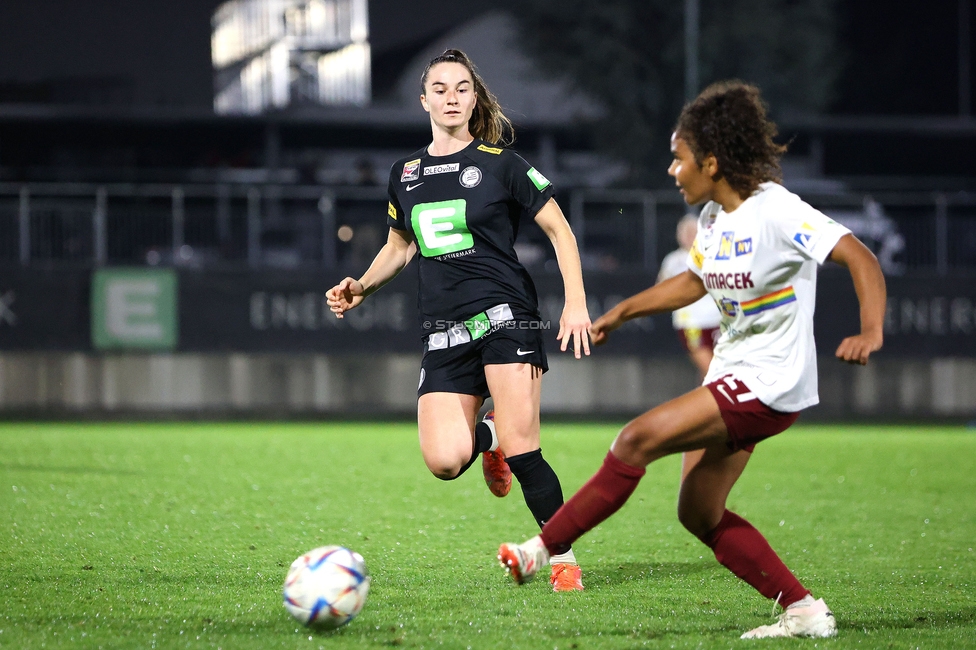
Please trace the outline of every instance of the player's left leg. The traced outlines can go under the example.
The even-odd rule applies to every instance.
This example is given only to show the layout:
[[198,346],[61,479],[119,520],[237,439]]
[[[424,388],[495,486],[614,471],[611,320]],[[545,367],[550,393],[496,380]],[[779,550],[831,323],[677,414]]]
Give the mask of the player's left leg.
[[540,449],[540,412],[542,371],[529,363],[485,364],[484,371],[493,402],[495,430],[500,444],[509,458]]
[[[542,370],[530,363],[485,364],[485,374],[494,403],[494,422],[500,448],[505,450],[506,462],[521,486],[526,504],[541,528],[563,504],[563,495],[557,475],[542,455],[540,443],[540,410]],[[567,548],[549,560],[553,568],[551,581],[556,591],[581,590],[582,586],[580,572],[571,548]]]
[[505,460],[505,454],[499,443],[494,423],[494,409],[487,411],[482,421],[476,426],[476,436],[480,428],[488,432],[490,443],[481,453],[483,474],[487,486],[492,494],[499,497],[506,497],[510,491],[512,478],[512,473],[508,464]]
[[751,453],[743,450],[731,451],[726,444],[716,444],[705,448],[684,453],[682,457],[682,475],[678,503],[678,517],[683,526],[695,536],[701,538],[716,527],[724,514],[728,495],[751,457]]
[[785,565],[761,533],[747,521],[726,508],[727,497],[751,457],[751,451],[731,450],[726,444],[714,444],[699,452],[686,453],[683,459],[682,480],[678,503],[678,516],[683,526],[713,550],[717,560],[741,579],[768,598],[775,600],[787,610],[775,624],[761,627],[746,633],[742,638],[762,638],[776,636],[833,636],[836,632],[834,617],[822,600],[816,601]]
[[678,502],[678,518],[685,528],[713,550],[717,560],[744,581],[768,598],[775,599],[786,608],[810,594],[789,570],[761,534],[747,521],[725,508],[728,494],[743,471],[751,455],[747,450],[732,451],[724,445],[711,445],[682,481]]

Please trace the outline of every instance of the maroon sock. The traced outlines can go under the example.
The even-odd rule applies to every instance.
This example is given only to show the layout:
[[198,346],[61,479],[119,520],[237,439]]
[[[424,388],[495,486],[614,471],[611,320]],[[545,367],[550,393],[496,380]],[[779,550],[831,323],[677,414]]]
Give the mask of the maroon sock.
[[703,542],[713,550],[718,561],[732,572],[766,597],[772,599],[779,597],[779,602],[784,608],[803,598],[809,593],[775,553],[761,533],[748,522],[729,510],[726,510],[717,527],[702,538]]
[[549,552],[554,555],[567,552],[574,541],[620,509],[634,491],[645,473],[645,469],[631,466],[621,461],[609,451],[603,464],[596,474],[545,523],[541,534],[542,540]]

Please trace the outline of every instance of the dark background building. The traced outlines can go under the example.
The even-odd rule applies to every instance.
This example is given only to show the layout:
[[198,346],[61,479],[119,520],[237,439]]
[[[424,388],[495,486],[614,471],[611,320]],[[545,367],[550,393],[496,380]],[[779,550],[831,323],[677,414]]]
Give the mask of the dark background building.
[[[0,371],[17,379],[0,385],[0,407],[104,409],[274,409],[340,412],[361,383],[412,383],[414,346],[412,276],[409,270],[355,317],[336,323],[323,308],[320,292],[338,276],[360,273],[384,240],[385,184],[390,163],[428,140],[429,124],[418,104],[420,70],[430,57],[450,45],[469,50],[517,126],[517,149],[553,179],[579,242],[594,315],[652,280],[685,207],[664,172],[670,124],[685,95],[683,7],[662,1],[503,0],[436,5],[370,1],[371,103],[365,107],[297,105],[250,116],[215,114],[210,44],[214,2],[188,0],[80,3],[38,0],[0,4]],[[899,395],[895,413],[956,415],[975,412],[976,311],[971,279],[976,272],[976,173],[971,0],[884,5],[838,0],[700,0],[700,83],[732,75],[760,81],[791,152],[784,160],[785,184],[852,229],[878,253],[890,280],[888,359],[864,374],[836,371],[825,394],[825,413],[878,415],[885,411],[884,395]],[[560,393],[545,397],[546,409],[570,411],[602,403],[619,414],[675,387],[657,381],[663,362],[675,377],[687,370],[672,339],[651,334],[669,327],[660,318],[636,325],[593,373],[633,372],[634,382],[616,387],[573,373]],[[104,306],[106,273],[123,283],[152,274],[160,292],[177,301],[157,314],[172,314],[159,341],[116,344],[97,316]],[[545,314],[559,316],[558,276],[551,249],[538,229],[526,224],[517,251],[540,286]],[[818,330],[827,340],[856,325],[834,319],[831,305],[851,298],[849,286],[827,272]],[[152,384],[157,363],[172,369],[171,381],[203,386],[181,408]],[[350,353],[375,355],[376,373],[359,375]],[[413,408],[411,391],[403,389],[382,410]],[[282,380],[303,396],[283,393]],[[603,24],[608,15],[629,19]]]

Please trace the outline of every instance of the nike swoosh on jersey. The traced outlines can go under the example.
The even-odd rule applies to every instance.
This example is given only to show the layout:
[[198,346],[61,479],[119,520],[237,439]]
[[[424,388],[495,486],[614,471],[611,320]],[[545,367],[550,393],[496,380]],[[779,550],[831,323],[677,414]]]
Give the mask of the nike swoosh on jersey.
[[407,185],[406,187],[406,191],[411,191],[424,184],[424,182],[422,182],[412,185]]
[[530,354],[534,352],[534,350],[524,351],[523,352],[519,347],[516,352],[518,356],[522,356]]

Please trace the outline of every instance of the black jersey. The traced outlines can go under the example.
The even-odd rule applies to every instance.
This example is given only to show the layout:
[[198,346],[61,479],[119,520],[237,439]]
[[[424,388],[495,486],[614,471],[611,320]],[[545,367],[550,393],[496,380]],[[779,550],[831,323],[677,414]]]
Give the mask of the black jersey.
[[390,174],[388,226],[409,232],[417,243],[420,282],[419,301],[421,319],[427,323],[424,334],[449,327],[437,322],[458,322],[499,304],[508,303],[516,317],[539,318],[537,294],[531,278],[518,260],[514,247],[522,213],[534,217],[555,193],[551,183],[516,153],[476,139],[460,152],[446,156],[432,156],[424,149],[394,164]]

